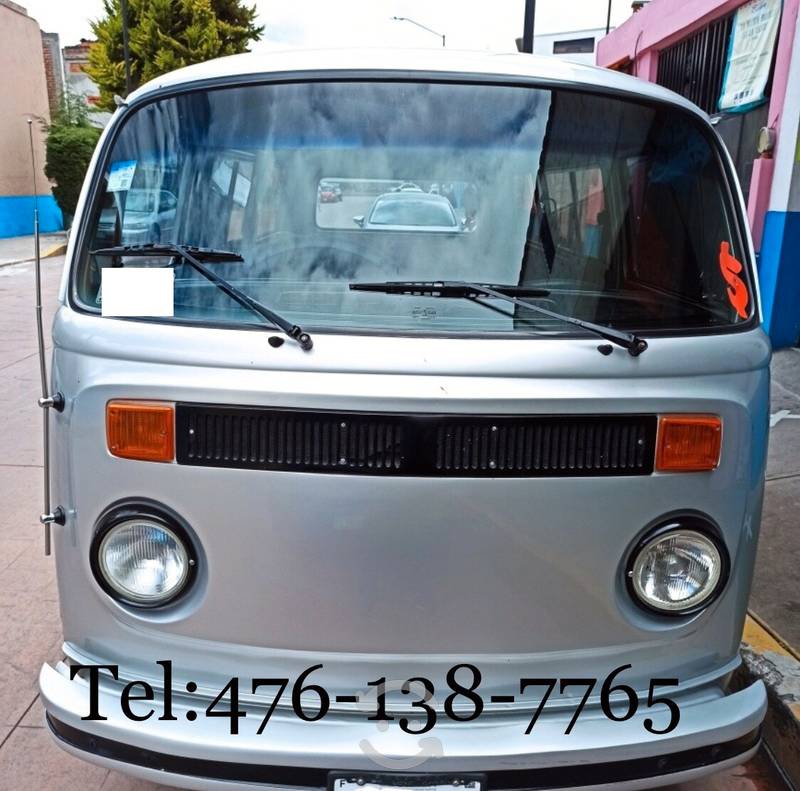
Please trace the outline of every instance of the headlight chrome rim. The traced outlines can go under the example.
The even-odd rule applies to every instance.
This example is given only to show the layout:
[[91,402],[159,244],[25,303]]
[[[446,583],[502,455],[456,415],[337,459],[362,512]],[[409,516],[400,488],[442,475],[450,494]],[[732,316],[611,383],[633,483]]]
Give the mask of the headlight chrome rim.
[[[115,504],[105,511],[98,521],[90,550],[90,564],[96,581],[106,594],[116,602],[139,611],[164,609],[183,599],[192,590],[198,569],[198,555],[189,532],[177,515],[169,509],[151,501],[139,500]],[[101,553],[116,529],[133,522],[151,522],[169,536],[182,548],[186,560],[185,570],[178,583],[169,594],[158,597],[139,597],[120,585],[115,585],[106,569]]]
[[[730,571],[730,558],[720,530],[709,518],[693,514],[683,514],[659,520],[656,527],[648,529],[629,554],[625,568],[625,582],[630,598],[641,609],[651,614],[673,619],[690,617],[707,609],[719,598],[727,583]],[[668,607],[661,606],[648,599],[637,583],[636,574],[639,560],[644,557],[646,552],[659,543],[669,538],[673,534],[696,537],[712,546],[718,559],[719,571],[715,580],[710,582],[703,598],[690,600],[691,604]]]

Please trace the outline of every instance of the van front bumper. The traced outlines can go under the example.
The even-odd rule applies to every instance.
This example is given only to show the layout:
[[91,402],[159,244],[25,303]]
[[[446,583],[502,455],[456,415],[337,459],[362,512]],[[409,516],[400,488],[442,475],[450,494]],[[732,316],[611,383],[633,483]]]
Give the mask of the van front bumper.
[[[484,775],[486,789],[642,789],[689,780],[747,760],[758,750],[760,725],[767,709],[766,689],[761,681],[730,695],[714,684],[673,696],[682,714],[677,728],[667,735],[653,735],[645,729],[643,720],[660,716],[641,705],[636,715],[625,722],[611,721],[587,706],[569,736],[564,733],[574,711],[569,708],[543,712],[530,735],[524,734],[532,713],[487,714],[469,724],[440,718],[436,726],[424,736],[405,735],[394,722],[382,730],[363,713],[330,712],[319,723],[304,722],[288,711],[275,710],[262,735],[255,733],[266,711],[242,705],[248,716],[239,719],[239,733],[231,736],[228,717],[209,718],[202,715],[209,702],[176,695],[173,702],[174,721],[159,720],[159,698],[150,703],[157,711],[146,723],[125,719],[120,708],[120,684],[100,681],[99,711],[108,719],[88,722],[89,686],[80,677],[70,682],[66,665],[44,665],[38,678],[48,724],[58,744],[68,752],[95,763],[162,784],[191,789],[315,790],[327,788],[329,771],[344,771],[367,780],[388,773],[442,775],[419,785],[446,781],[468,773]],[[186,717],[191,710],[199,715],[191,722]]]

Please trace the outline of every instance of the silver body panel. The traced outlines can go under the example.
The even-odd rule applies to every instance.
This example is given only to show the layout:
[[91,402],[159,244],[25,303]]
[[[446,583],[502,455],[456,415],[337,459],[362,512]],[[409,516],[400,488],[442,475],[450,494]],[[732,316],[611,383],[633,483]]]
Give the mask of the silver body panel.
[[[676,674],[687,684],[710,673],[726,674],[735,662],[748,593],[762,499],[769,346],[761,333],[655,341],[639,360],[620,351],[605,359],[588,340],[502,341],[319,337],[311,356],[288,344],[273,351],[262,332],[182,328],[77,315],[64,307],[55,322],[54,378],[65,393],[79,393],[54,420],[58,475],[53,494],[68,507],[69,521],[56,537],[65,639],[87,656],[120,661],[133,672],[147,673],[166,647],[188,678],[207,679],[211,687],[233,674],[295,672],[324,659],[327,688],[344,692],[379,675],[403,679],[420,673],[442,682],[441,670],[459,661],[480,661],[488,690],[502,689],[535,661],[538,675],[599,675],[629,661],[640,678]],[[191,467],[136,462],[111,457],[105,446],[104,404],[114,398],[380,411],[515,414],[698,412],[722,415],[725,427],[721,467],[712,473],[619,478],[483,480],[398,479]],[[96,584],[87,561],[94,523],[111,501],[147,496],[179,512],[193,528],[205,556],[196,591],[166,615],[139,615],[113,602]],[[687,509],[705,513],[721,526],[735,569],[723,597],[698,618],[671,623],[649,618],[630,603],[620,583],[620,564],[644,528],[668,512]],[[82,353],[70,349],[70,336],[81,339]],[[688,373],[702,352],[702,373]],[[732,360],[752,370],[730,372]],[[387,371],[367,370],[380,358]]]
[[[395,722],[386,729],[343,714],[313,725],[314,739],[309,738],[309,724],[279,712],[262,735],[256,734],[260,716],[244,718],[238,735],[230,736],[226,721],[205,719],[186,725],[185,711],[197,705],[187,696],[175,698],[174,709],[178,722],[150,721],[146,728],[113,712],[120,691],[111,684],[100,690],[100,709],[109,712],[109,722],[83,722],[74,726],[101,737],[111,734],[117,740],[143,749],[195,758],[265,766],[277,764],[301,767],[343,767],[355,771],[480,772],[497,769],[531,769],[630,760],[658,756],[735,739],[757,728],[766,710],[765,689],[761,681],[741,692],[726,696],[716,686],[681,696],[682,723],[666,737],[651,736],[642,727],[643,713],[624,723],[610,722],[597,711],[589,711],[570,736],[563,734],[572,712],[544,713],[532,735],[524,735],[524,719],[511,715],[494,715],[465,727],[463,723],[444,722],[423,737],[402,733]],[[76,710],[85,705],[87,686],[81,682],[68,682],[63,665],[57,670],[45,665],[40,676],[40,685],[48,713],[71,724]],[[648,787],[662,784],[656,778],[649,778]],[[220,787],[219,783],[193,787]]]
[[[67,510],[66,524],[54,532],[66,655],[79,663],[120,664],[120,678],[159,680],[157,660],[173,660],[176,688],[193,679],[205,706],[230,677],[296,676],[311,664],[325,664],[313,679],[332,694],[352,694],[380,675],[396,681],[422,675],[444,690],[446,670],[468,661],[482,669],[482,695],[518,693],[520,677],[603,677],[621,664],[633,665],[621,678],[645,699],[650,678],[679,677],[678,698],[686,704],[680,728],[664,739],[645,733],[639,716],[626,723],[609,722],[597,713],[597,696],[589,700],[585,725],[564,738],[565,701],[548,706],[538,738],[523,736],[535,700],[522,700],[469,726],[444,722],[431,733],[445,749],[434,768],[468,771],[622,760],[732,740],[757,728],[766,707],[763,685],[729,696],[723,689],[737,662],[759,531],[768,431],[770,345],[762,330],[648,340],[650,349],[637,359],[617,347],[609,357],[597,353],[598,340],[584,338],[477,339],[316,334],[311,354],[290,342],[274,350],[260,330],[205,328],[113,319],[77,312],[67,303],[66,278],[54,326],[53,385],[67,397],[65,411],[53,414],[53,501]],[[110,456],[105,441],[105,405],[116,397],[275,407],[483,415],[711,413],[723,418],[722,463],[714,472],[605,478],[447,479],[355,476],[208,468],[129,461]],[[346,704],[333,704],[330,719],[311,727],[279,709],[266,737],[225,738],[216,722],[135,725],[117,716],[104,723],[83,723],[87,690],[46,666],[40,680],[46,710],[68,724],[129,744],[178,755],[296,766],[364,767],[370,760],[358,743],[373,737],[385,754],[402,759],[418,752],[417,737],[377,729]],[[109,599],[92,576],[88,553],[97,518],[111,503],[130,496],[160,501],[186,519],[202,552],[197,583],[185,599],[161,612],[138,613]],[[695,617],[666,620],[637,609],[625,590],[622,565],[647,526],[676,511],[700,511],[718,524],[731,558],[731,574],[721,598]],[[250,788],[194,779],[190,788]],[[389,711],[408,705],[390,695]],[[624,786],[644,789],[653,779]],[[264,705],[243,694],[245,705]],[[67,267],[77,254],[72,241]]]

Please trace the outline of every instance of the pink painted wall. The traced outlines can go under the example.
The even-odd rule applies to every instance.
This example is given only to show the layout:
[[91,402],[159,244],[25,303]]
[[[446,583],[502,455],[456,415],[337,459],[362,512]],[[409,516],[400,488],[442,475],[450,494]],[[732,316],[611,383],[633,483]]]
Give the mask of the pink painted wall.
[[[633,64],[632,73],[639,78],[652,82],[656,81],[659,51],[680,41],[711,22],[736,10],[745,0],[654,0],[597,43],[597,65],[611,67],[627,61]],[[797,19],[800,8],[800,0],[783,0],[783,10],[777,45],[777,55],[768,115],[769,125],[778,131],[785,98]],[[764,217],[768,207],[773,171],[771,160],[756,159],[749,194],[746,198],[748,203],[748,214],[756,248],[760,246]],[[777,146],[781,145],[780,134],[777,134]]]
[[[654,0],[597,43],[597,65],[610,66],[626,59],[634,60],[650,49],[663,49],[684,38],[692,32],[716,18],[730,13],[743,4],[742,0],[668,0]],[[784,0],[796,4],[797,0]]]
[[776,126],[781,114],[785,97],[789,71],[793,51],[794,35],[796,28],[798,13],[800,13],[800,0],[783,0],[783,11],[777,46],[777,52],[772,94],[769,111],[769,126]]

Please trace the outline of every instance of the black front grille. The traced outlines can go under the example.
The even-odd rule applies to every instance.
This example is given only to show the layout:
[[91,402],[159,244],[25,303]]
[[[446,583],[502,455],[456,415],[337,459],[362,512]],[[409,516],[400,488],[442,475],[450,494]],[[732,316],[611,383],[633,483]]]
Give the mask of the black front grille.
[[326,473],[442,477],[551,477],[647,475],[652,472],[657,418],[651,415],[591,416],[469,416],[319,411],[187,404],[179,403],[176,408],[177,463],[186,465]]
[[444,473],[472,472],[476,471],[543,475],[615,473],[622,474],[645,469],[648,448],[648,427],[646,418],[567,419],[534,418],[506,421],[466,421],[438,426],[436,441],[436,469]]

